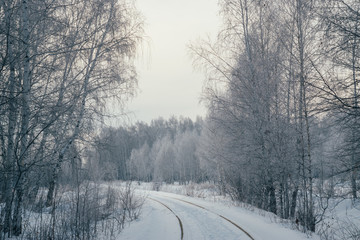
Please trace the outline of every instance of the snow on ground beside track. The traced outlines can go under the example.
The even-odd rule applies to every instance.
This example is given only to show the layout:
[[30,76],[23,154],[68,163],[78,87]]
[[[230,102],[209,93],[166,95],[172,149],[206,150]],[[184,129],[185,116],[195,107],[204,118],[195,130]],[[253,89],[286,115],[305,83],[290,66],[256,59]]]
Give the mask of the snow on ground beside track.
[[[252,235],[257,240],[277,239],[278,240],[288,240],[321,239],[316,234],[308,235],[296,230],[294,224],[285,221],[270,213],[254,208],[241,206],[237,206],[228,198],[219,195],[213,187],[209,185],[208,188],[199,186],[167,185],[162,185],[159,191],[153,191],[154,187],[153,183],[134,183],[134,186],[140,194],[156,197],[169,198],[175,198],[185,200],[197,204],[206,208],[229,219],[242,227]],[[155,211],[156,203],[147,200],[141,217],[139,221],[130,224],[120,235],[121,239],[180,239],[178,238],[167,238],[165,234],[170,232],[174,233],[179,224],[174,224],[175,218],[168,212],[161,212]],[[164,235],[155,237],[162,224],[165,228],[169,228],[169,232],[163,232],[166,230],[161,230]],[[146,234],[154,235],[155,238],[143,238],[139,237],[143,232],[147,232]],[[200,196],[200,198],[185,196],[190,194],[189,190],[193,196]],[[114,186],[121,184],[117,182],[112,185]],[[155,213],[154,217],[150,216]],[[148,229],[143,231],[142,229]]]
[[358,199],[355,203],[350,199],[333,199],[329,201],[328,211],[325,213],[323,221],[317,225],[318,231],[322,233],[324,239],[330,239],[328,240],[339,239],[360,239],[360,202]]
[[174,239],[180,239],[180,235],[181,235],[178,222],[172,213],[165,208],[159,205],[159,203],[149,200],[147,200],[143,206],[142,212],[139,220],[130,223],[129,225],[124,228],[119,237],[119,239],[129,240],[156,239],[160,240],[163,239],[169,240]]
[[153,192],[149,195],[158,195],[164,197],[176,198],[188,201],[197,204],[206,208],[216,213],[228,218],[243,228],[247,231],[257,240],[265,240],[269,239],[284,240],[288,240],[321,239],[315,235],[309,236],[297,231],[288,228],[280,223],[274,222],[275,217],[271,219],[260,215],[254,212],[237,206],[233,206],[225,205],[220,202],[211,202],[201,199],[194,198],[170,193],[160,192]]
[[[335,240],[342,239],[360,239],[360,202],[358,199],[355,203],[350,199],[330,199],[329,204],[321,222],[316,225],[317,233],[322,235],[322,239]],[[247,204],[235,202],[230,199],[230,197],[221,196],[217,188],[214,184],[206,183],[182,185],[174,183],[176,184],[161,184],[159,190],[165,192],[173,193],[202,199],[211,202],[215,202],[228,207],[237,206],[246,211],[262,217],[267,221],[272,223],[276,223],[281,226],[295,231],[297,227],[293,222],[281,219],[273,214],[263,210],[259,209]],[[154,183],[139,183],[137,185],[138,189],[149,190],[154,190]],[[337,194],[343,194],[349,191],[349,187],[343,184],[336,188]],[[321,212],[319,209],[317,212]]]

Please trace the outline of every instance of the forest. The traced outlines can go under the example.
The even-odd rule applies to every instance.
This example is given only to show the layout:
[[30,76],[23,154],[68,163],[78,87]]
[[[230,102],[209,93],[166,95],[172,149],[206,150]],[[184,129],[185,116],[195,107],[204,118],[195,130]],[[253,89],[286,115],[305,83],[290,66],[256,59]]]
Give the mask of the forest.
[[[99,181],[160,182],[185,184],[207,182],[216,184],[221,194],[229,196],[235,201],[246,203],[299,223],[302,231],[316,232],[332,200],[350,199],[355,207],[359,204],[360,162],[360,118],[358,85],[360,76],[360,1],[353,0],[219,0],[219,13],[224,21],[216,39],[204,39],[190,42],[187,48],[195,69],[204,73],[204,85],[201,99],[207,108],[207,115],[194,120],[186,117],[156,118],[149,123],[139,122],[121,126],[106,126],[106,103],[116,101],[121,109],[136,92],[138,77],[133,63],[144,36],[144,20],[133,1],[115,0],[82,1],[78,0],[1,0],[0,12],[0,239],[21,235],[26,239],[95,239],[98,230],[111,235],[118,220],[110,214],[117,210],[115,202],[135,205],[128,213],[119,213],[118,219],[136,219],[141,200],[134,202],[130,183],[120,195],[112,189],[102,187]],[[47,213],[43,221],[30,230],[25,219],[29,211],[38,214]]]

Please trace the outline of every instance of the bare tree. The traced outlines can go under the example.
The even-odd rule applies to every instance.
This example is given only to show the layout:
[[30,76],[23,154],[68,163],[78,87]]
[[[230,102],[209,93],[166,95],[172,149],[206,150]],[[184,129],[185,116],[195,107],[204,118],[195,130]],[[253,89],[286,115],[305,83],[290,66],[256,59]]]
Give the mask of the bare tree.
[[359,64],[360,54],[359,50],[360,32],[359,26],[360,20],[360,5],[358,1],[333,0],[326,3],[328,6],[319,12],[324,25],[324,38],[328,39],[328,44],[324,44],[323,50],[324,60],[329,63],[329,68],[322,69],[318,67],[318,74],[320,81],[324,86],[324,101],[326,105],[337,117],[342,128],[347,135],[341,150],[341,158],[346,160],[344,168],[338,169],[339,173],[348,172],[351,182],[353,199],[358,198],[357,194],[358,188],[356,182],[358,175],[359,162],[358,160],[359,154],[358,150],[359,136],[358,115],[359,117],[358,96],[358,79],[360,66]]
[[118,100],[122,101],[132,94],[136,85],[136,75],[132,63],[136,48],[141,38],[142,30],[141,20],[132,3],[127,1],[104,1],[88,3],[75,0],[66,0],[62,1],[1,1],[2,24],[1,41],[6,44],[1,46],[1,77],[2,81],[1,116],[5,121],[1,121],[1,133],[7,133],[2,140],[2,150],[1,161],[4,167],[4,193],[5,207],[1,214],[2,233],[11,236],[21,234],[22,210],[24,206],[24,197],[32,184],[36,185],[38,181],[30,178],[41,169],[46,169],[52,172],[49,185],[49,204],[52,199],[54,190],[62,164],[66,158],[71,158],[69,151],[79,139],[85,137],[85,132],[102,112],[105,100],[119,95]]
[[313,64],[317,62],[316,53],[318,27],[315,15],[316,2],[312,1],[253,1],[247,0],[239,1],[223,0],[221,4],[225,27],[219,34],[216,44],[205,41],[189,46],[194,56],[196,66],[204,67],[208,76],[205,86],[204,96],[210,111],[210,121],[214,122],[214,133],[222,131],[228,139],[220,158],[225,162],[221,170],[225,180],[242,200],[278,214],[286,218],[298,218],[306,230],[315,231],[315,221],[313,205],[313,176],[311,119],[316,119],[310,114],[320,90],[313,88],[312,80],[315,72]]

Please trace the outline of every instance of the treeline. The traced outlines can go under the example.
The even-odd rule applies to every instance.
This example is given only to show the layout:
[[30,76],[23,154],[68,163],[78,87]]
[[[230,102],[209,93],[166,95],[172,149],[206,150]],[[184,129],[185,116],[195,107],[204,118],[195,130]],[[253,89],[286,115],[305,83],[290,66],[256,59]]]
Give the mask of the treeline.
[[93,167],[90,168],[98,168],[102,178],[106,180],[112,180],[116,179],[127,180],[150,181],[164,181],[170,183],[176,181],[184,183],[191,181],[197,182],[206,180],[207,176],[201,169],[198,148],[203,125],[203,121],[200,117],[194,122],[189,118],[181,118],[172,117],[168,121],[161,118],[152,120],[150,124],[139,122],[129,127],[109,128],[105,128],[98,137],[93,152],[87,163]]
[[[56,207],[54,200],[61,178],[64,165],[69,165],[72,178],[79,180],[78,176],[83,174],[81,170],[81,163],[85,145],[92,140],[90,136],[97,121],[101,122],[106,100],[111,99],[121,103],[134,93],[137,81],[133,61],[139,43],[142,37],[142,19],[131,1],[104,0],[94,1],[62,0],[3,0],[0,5],[0,212],[0,239],[24,234],[23,216],[34,205],[41,188],[47,188],[46,206]],[[42,236],[46,239],[54,239],[54,236]],[[79,186],[79,181],[71,183]]]
[[330,193],[323,183],[319,184],[319,177],[345,176],[350,184],[350,189],[346,197],[358,198],[359,191],[358,187],[360,158],[358,87],[360,74],[360,1],[352,0],[331,0],[327,1],[299,0],[254,1],[250,0],[220,0],[220,6],[224,24],[215,42],[201,41],[190,45],[195,65],[205,70],[207,77],[204,89],[204,98],[209,109],[207,151],[208,158],[217,163],[220,173],[220,183],[240,200],[272,212],[284,218],[297,220],[304,230],[315,231],[315,226],[321,219],[321,212],[319,206],[327,207],[326,200]]

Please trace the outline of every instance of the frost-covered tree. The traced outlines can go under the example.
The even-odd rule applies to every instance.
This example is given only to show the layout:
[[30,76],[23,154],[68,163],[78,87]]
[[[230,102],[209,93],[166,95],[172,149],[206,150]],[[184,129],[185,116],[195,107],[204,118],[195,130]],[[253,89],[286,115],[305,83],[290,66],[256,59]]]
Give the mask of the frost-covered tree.
[[220,32],[215,43],[204,41],[190,47],[196,65],[204,68],[207,74],[204,95],[209,108],[210,134],[226,140],[225,144],[208,144],[214,147],[221,147],[223,151],[215,150],[212,156],[219,159],[213,162],[221,162],[219,172],[226,188],[241,200],[280,215],[285,218],[297,218],[307,230],[315,231],[315,220],[313,208],[313,175],[311,121],[317,121],[309,114],[316,104],[319,90],[312,87],[315,70],[314,66],[317,62],[315,57],[318,41],[318,20],[315,16],[316,1],[253,1],[245,0],[239,1],[225,0],[220,2],[221,12],[224,19],[224,27]]
[[170,136],[166,136],[156,141],[152,150],[152,154],[154,158],[154,181],[163,181],[168,183],[172,183],[179,179],[178,164],[180,164],[176,162],[176,158],[174,146]]
[[359,145],[360,141],[359,116],[359,95],[358,91],[360,64],[360,4],[358,1],[336,0],[331,1],[326,1],[327,7],[319,10],[324,29],[323,41],[327,44],[322,44],[323,54],[323,61],[327,63],[327,67],[318,67],[318,74],[319,82],[323,84],[324,98],[324,103],[327,110],[332,112],[336,116],[345,136],[344,141],[341,145],[341,149],[338,149],[339,156],[343,161],[343,166],[339,166],[338,173],[349,173],[352,189],[352,197],[356,200],[358,188],[356,181],[359,177]]
[[141,20],[131,2],[106,0],[87,3],[75,0],[47,1],[28,1],[2,1],[0,6],[1,22],[0,40],[1,64],[0,76],[1,98],[0,114],[1,150],[3,193],[2,200],[6,204],[1,216],[2,233],[10,236],[21,234],[23,205],[30,189],[37,191],[37,179],[32,177],[42,171],[51,172],[45,184],[49,187],[48,204],[52,202],[53,193],[63,163],[73,158],[73,150],[81,138],[85,138],[94,120],[101,115],[105,101],[108,97],[120,96],[119,100],[123,100],[132,93],[136,85],[135,73],[132,61],[142,33]]
[[140,181],[151,181],[153,176],[154,171],[152,155],[151,154],[151,150],[148,144],[146,142],[141,148],[132,150],[128,165],[128,169],[131,180],[132,179]]
[[175,159],[177,163],[179,168],[179,172],[180,176],[179,177],[181,182],[185,183],[188,181],[197,182],[201,180],[201,173],[199,159],[197,152],[199,137],[196,131],[186,131],[183,133],[178,133],[175,138],[174,144],[176,155]]

